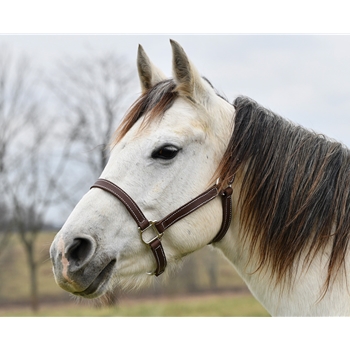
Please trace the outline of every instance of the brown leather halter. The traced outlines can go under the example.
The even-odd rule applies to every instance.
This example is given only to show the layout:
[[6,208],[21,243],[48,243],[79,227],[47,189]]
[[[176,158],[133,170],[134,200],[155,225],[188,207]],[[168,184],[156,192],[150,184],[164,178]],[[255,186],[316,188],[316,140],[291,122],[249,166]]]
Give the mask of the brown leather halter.
[[[188,202],[159,221],[149,221],[138,206],[130,196],[119,187],[110,181],[103,179],[98,179],[91,188],[100,188],[110,193],[120,200],[125,206],[137,224],[141,237],[142,241],[150,247],[156,260],[157,266],[156,270],[150,274],[158,276],[164,272],[167,262],[163,248],[161,243],[161,239],[165,230],[178,221],[209,202],[221,194],[223,209],[223,218],[221,228],[217,234],[209,244],[217,242],[223,238],[227,231],[230,225],[232,217],[232,201],[231,197],[232,193],[232,180],[227,188],[220,192],[218,189],[218,183],[207,190],[197,197]],[[148,240],[144,239],[144,232],[152,228],[155,234],[152,239]]]

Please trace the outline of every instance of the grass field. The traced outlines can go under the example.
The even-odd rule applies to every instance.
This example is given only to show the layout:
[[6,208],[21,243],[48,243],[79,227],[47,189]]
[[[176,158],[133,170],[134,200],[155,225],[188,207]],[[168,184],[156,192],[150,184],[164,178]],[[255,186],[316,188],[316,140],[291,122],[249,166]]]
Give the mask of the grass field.
[[0,317],[25,317],[29,316],[54,317],[223,317],[246,316],[270,316],[254,298],[249,295],[208,295],[204,296],[175,298],[162,298],[159,300],[129,300],[121,301],[118,305],[111,307],[98,307],[68,303],[60,305],[42,305],[38,313],[34,313],[28,308],[0,309]]

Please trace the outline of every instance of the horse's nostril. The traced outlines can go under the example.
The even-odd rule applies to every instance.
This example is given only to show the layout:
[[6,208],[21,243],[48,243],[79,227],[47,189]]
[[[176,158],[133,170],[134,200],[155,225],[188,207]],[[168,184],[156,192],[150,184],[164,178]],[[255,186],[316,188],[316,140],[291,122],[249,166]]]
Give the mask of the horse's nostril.
[[75,238],[73,242],[69,248],[67,250],[66,257],[68,260],[71,266],[73,265],[76,267],[81,267],[84,263],[90,257],[93,250],[93,245],[91,241],[89,239],[85,238]]

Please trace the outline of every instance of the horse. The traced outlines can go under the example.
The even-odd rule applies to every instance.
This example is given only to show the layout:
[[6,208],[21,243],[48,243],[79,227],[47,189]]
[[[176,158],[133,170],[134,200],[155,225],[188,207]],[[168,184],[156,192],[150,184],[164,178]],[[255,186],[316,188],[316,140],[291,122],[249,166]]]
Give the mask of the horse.
[[237,96],[232,104],[218,93],[207,78],[202,77],[181,46],[171,39],[173,78],[169,79],[150,60],[140,44],[138,49],[137,65],[142,94],[128,110],[111,141],[110,158],[100,177],[78,203],[53,241],[50,250],[55,280],[60,287],[76,296],[89,299],[100,298],[116,290],[127,290],[149,284],[160,274],[169,275],[187,255],[208,245],[222,252],[245,282],[252,294],[272,316],[338,316],[350,314],[349,280],[346,272],[349,265],[348,250],[350,226],[350,153],[344,145],[289,121],[260,105],[249,97]]

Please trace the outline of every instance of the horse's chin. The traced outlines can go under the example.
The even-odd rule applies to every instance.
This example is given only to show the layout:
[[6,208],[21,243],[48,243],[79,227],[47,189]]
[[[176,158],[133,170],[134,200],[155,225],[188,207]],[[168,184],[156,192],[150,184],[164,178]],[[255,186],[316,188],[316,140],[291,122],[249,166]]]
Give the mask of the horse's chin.
[[111,306],[116,304],[121,296],[125,293],[142,289],[143,288],[148,287],[154,283],[164,281],[171,275],[180,268],[182,264],[179,263],[183,261],[182,257],[177,259],[177,264],[171,264],[159,280],[153,275],[145,272],[127,271],[120,271],[116,263],[116,260],[112,260],[100,273],[84,291],[76,292],[72,293],[78,302],[85,300],[89,300],[96,306]]
[[74,295],[89,299],[99,298],[98,297],[104,294],[108,291],[109,287],[115,267],[116,263],[115,258],[108,263],[86,289],[79,291],[73,292]]
[[92,301],[97,305],[107,306],[108,305],[114,305],[123,293],[138,290],[142,288],[150,286],[154,281],[154,276],[144,273],[134,274],[126,276],[121,276],[118,274],[112,274],[117,272],[113,260],[111,262],[88,287],[84,291],[72,293],[76,298],[79,301],[88,299]]

